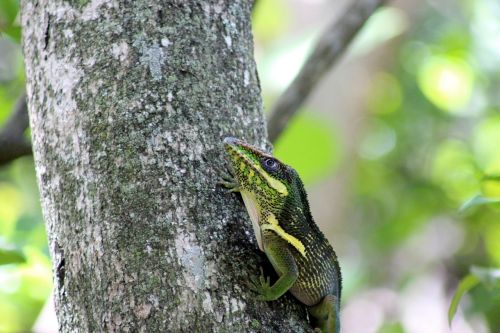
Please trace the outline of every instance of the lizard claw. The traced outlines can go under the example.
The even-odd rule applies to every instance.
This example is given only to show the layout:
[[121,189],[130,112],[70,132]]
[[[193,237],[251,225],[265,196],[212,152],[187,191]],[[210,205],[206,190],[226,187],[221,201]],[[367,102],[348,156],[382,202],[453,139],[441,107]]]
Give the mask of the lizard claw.
[[272,292],[271,285],[270,277],[264,275],[263,268],[260,268],[261,274],[257,277],[250,277],[250,281],[248,285],[251,290],[258,294],[257,299],[263,301],[267,301],[274,300],[275,298]]
[[234,176],[232,175],[230,171],[225,171],[227,172],[222,173],[222,175],[217,183],[218,184],[226,188],[230,192],[238,192],[240,191],[240,187],[238,182],[236,181]]

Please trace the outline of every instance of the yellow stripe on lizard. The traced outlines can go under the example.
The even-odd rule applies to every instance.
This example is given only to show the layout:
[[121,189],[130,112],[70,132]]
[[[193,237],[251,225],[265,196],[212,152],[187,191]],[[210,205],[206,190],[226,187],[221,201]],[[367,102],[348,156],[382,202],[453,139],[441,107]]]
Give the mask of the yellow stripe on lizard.
[[288,195],[288,191],[286,186],[280,181],[276,179],[271,176],[259,166],[257,165],[253,165],[264,178],[269,185],[270,186],[276,190],[282,196],[286,196]]
[[289,243],[301,253],[301,255],[305,257],[305,248],[303,244],[300,240],[293,236],[289,234],[279,226],[279,223],[274,214],[271,213],[268,217],[267,222],[269,223],[261,225],[261,230],[271,230],[273,231]]

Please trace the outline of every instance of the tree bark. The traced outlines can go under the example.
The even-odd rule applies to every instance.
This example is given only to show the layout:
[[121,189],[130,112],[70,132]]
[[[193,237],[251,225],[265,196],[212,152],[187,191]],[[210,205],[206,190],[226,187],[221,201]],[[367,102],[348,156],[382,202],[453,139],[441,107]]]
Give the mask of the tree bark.
[[227,135],[236,136],[263,147],[266,136],[250,26],[251,1],[67,0],[22,0],[22,23],[28,99],[35,163],[53,263],[56,308],[60,332],[310,332],[304,308],[288,295],[276,302],[259,302],[245,284],[251,276],[257,275],[264,258],[258,251],[249,220],[239,197],[215,186],[226,162],[220,140]]

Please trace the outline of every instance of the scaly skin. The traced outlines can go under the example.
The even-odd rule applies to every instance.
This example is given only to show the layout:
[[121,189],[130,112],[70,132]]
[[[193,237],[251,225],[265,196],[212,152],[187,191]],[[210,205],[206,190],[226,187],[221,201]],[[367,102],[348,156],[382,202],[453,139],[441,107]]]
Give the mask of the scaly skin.
[[302,182],[294,169],[279,161],[271,155],[255,147],[234,138],[225,138],[224,143],[234,175],[234,181],[225,181],[221,183],[233,191],[240,191],[251,219],[260,249],[264,251],[280,278],[273,285],[262,273],[259,278],[252,281],[252,289],[259,294],[259,299],[265,301],[276,300],[289,290],[300,301],[308,306],[308,310],[313,319],[316,330],[325,333],[338,333],[340,329],[340,319],[339,314],[341,290],[341,273],[335,252],[315,223],[311,215],[306,193]]

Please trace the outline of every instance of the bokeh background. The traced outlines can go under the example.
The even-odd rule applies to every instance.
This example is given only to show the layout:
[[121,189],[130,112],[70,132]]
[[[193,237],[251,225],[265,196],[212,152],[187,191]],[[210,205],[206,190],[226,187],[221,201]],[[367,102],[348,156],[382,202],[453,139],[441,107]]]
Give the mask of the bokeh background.
[[[375,13],[343,57],[318,86],[275,145],[275,154],[298,170],[308,188],[313,214],[339,255],[344,277],[342,322],[344,333],[500,333],[500,2],[496,0],[396,0]],[[56,332],[50,300],[52,282],[46,235],[40,208],[32,157],[23,157],[0,169],[0,332]],[[351,0],[258,0],[254,13],[255,50],[266,110],[270,110],[275,100],[291,81],[324,28],[340,15]],[[0,129],[24,89],[23,56],[20,51],[17,0],[0,0],[0,7],[0,96]],[[449,325],[449,308],[456,306],[458,310]]]

